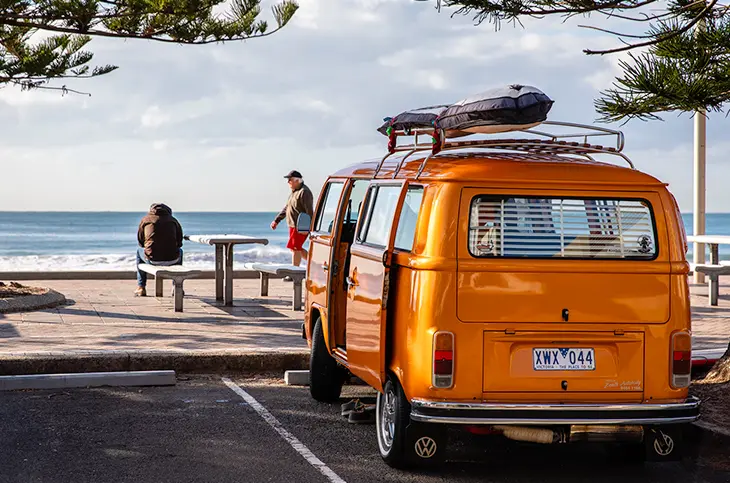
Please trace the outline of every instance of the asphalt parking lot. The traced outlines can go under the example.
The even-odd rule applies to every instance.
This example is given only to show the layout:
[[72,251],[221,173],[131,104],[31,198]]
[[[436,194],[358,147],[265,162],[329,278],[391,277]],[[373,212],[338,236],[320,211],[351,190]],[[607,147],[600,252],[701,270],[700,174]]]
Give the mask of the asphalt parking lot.
[[[437,473],[409,473],[391,469],[383,463],[378,453],[374,424],[349,424],[339,413],[339,405],[318,404],[309,397],[308,388],[286,386],[276,379],[245,379],[232,377],[228,386],[220,376],[179,376],[177,386],[167,387],[77,389],[46,391],[20,391],[0,393],[0,482],[271,482],[354,482],[397,481],[420,482],[564,482],[577,481],[606,482],[730,482],[730,448],[708,434],[694,442],[695,452],[680,463],[635,467],[616,460],[600,445],[547,446],[515,443],[498,437],[456,433],[450,443],[449,462]],[[361,386],[347,386],[342,402],[354,396],[373,395]]]

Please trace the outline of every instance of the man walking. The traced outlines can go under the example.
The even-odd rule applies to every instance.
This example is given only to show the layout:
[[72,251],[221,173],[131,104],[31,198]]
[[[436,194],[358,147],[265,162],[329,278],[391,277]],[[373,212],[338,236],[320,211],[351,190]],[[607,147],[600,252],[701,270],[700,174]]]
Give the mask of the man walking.
[[[177,219],[172,216],[172,210],[166,205],[161,203],[151,204],[149,212],[140,222],[137,235],[139,247],[137,251],[137,265],[145,263],[162,266],[181,265],[183,256],[182,250],[183,238],[183,230]],[[137,269],[137,288],[134,295],[141,296],[146,296],[147,273]]]
[[[295,170],[293,170],[285,176],[291,189],[291,193],[284,208],[282,210],[271,224],[272,230],[275,230],[280,222],[286,218],[287,224],[289,228],[289,238],[287,246],[292,252],[292,265],[299,266],[303,257],[306,261],[309,253],[304,249],[303,244],[307,238],[307,234],[301,234],[296,230],[296,225],[299,214],[305,213],[312,217],[313,211],[313,195],[309,188],[304,184],[301,173]],[[289,276],[284,280],[292,280]]]

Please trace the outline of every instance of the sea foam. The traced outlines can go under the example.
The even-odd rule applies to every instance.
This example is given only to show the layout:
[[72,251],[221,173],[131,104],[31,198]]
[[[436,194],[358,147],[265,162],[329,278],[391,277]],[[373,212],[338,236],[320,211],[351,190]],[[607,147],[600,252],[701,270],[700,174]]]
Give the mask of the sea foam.
[[[0,272],[27,271],[101,271],[134,270],[136,260],[134,252],[123,254],[72,254],[17,256],[0,256]],[[273,246],[263,246],[252,248],[234,248],[234,268],[241,268],[242,263],[251,262],[289,263],[291,259],[291,252],[285,248]],[[184,264],[189,267],[210,270],[214,269],[215,256],[211,246],[210,252],[199,252],[185,251],[184,256]]]

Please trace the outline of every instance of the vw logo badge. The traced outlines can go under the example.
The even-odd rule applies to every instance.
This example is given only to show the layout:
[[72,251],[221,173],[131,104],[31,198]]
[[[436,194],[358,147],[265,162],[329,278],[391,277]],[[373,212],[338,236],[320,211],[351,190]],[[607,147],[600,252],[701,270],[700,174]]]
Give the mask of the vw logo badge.
[[651,238],[647,235],[643,235],[638,238],[637,242],[639,246],[638,251],[641,253],[650,253],[652,249],[652,242]]
[[435,455],[437,449],[437,445],[435,441],[429,437],[425,436],[418,439],[415,444],[415,451],[418,456],[422,458],[429,458]]
[[672,453],[674,447],[674,443],[673,439],[669,436],[659,431],[659,433],[654,440],[654,449],[657,454],[661,456],[666,456]]

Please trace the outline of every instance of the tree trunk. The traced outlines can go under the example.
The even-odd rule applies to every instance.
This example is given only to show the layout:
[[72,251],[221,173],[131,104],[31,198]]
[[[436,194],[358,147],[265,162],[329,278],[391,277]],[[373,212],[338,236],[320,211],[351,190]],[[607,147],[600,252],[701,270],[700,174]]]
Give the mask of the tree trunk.
[[723,383],[730,382],[730,342],[728,348],[723,356],[713,367],[704,379],[704,381],[714,383]]

